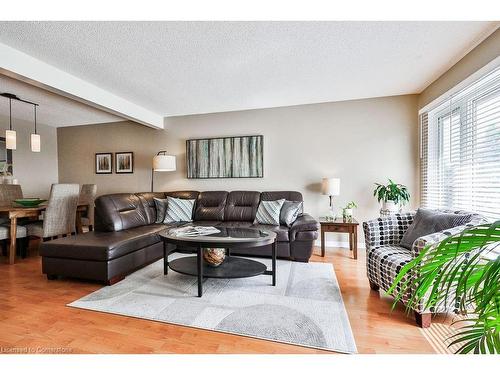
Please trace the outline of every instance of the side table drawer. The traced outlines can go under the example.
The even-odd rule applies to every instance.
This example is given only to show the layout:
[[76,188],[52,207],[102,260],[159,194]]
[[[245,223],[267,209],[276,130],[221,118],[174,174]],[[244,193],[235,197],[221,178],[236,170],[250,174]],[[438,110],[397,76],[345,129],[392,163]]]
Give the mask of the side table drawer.
[[335,224],[328,224],[326,225],[322,225],[322,230],[324,230],[326,232],[349,232],[349,227],[347,226]]

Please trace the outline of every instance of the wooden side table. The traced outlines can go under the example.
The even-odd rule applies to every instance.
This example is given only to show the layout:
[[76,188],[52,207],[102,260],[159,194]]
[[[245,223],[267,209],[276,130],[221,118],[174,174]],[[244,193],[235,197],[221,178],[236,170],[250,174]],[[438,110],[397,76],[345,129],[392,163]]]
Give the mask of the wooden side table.
[[348,233],[349,235],[349,247],[353,254],[353,258],[357,260],[357,231],[358,223],[354,218],[350,221],[343,221],[342,218],[331,221],[324,220],[324,218],[320,218],[321,232],[321,256],[324,257],[325,255],[325,232]]

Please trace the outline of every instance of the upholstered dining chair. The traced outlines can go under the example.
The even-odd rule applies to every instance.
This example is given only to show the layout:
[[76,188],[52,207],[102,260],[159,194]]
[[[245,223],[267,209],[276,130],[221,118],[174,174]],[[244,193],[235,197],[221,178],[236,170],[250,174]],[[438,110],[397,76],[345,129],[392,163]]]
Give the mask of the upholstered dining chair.
[[8,205],[12,204],[13,201],[17,199],[23,198],[23,195],[21,185],[15,184],[0,184],[0,204],[3,205]]
[[62,235],[70,235],[75,232],[75,224],[77,207],[79,198],[80,188],[79,184],[53,184],[50,193],[46,209],[44,215],[43,220],[33,222],[26,225],[27,232],[28,236],[32,236],[41,238],[45,240]]
[[90,232],[92,231],[94,226],[94,208],[95,208],[94,204],[97,192],[97,184],[83,184],[80,193],[79,203],[84,203],[88,204],[88,208],[86,214],[81,216],[81,222],[82,226],[87,226]]
[[[23,196],[21,185],[15,184],[0,184],[0,205],[8,206],[12,205],[14,200],[22,198]],[[8,244],[6,240],[10,239],[10,228],[9,219],[3,216],[0,220],[0,238],[2,249],[2,253],[6,256]],[[18,250],[23,258],[25,258],[27,253],[27,232],[25,227],[18,225],[16,238],[18,239],[17,244]]]

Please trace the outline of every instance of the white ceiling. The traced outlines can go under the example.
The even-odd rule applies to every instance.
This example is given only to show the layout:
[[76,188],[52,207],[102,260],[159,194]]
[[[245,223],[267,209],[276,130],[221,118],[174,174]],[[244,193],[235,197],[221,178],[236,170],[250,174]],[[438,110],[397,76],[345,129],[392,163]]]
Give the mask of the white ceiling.
[[415,93],[419,93],[499,25],[495,22],[0,22],[0,42],[19,50],[111,92],[134,103],[164,116],[180,115],[252,109]]
[[[12,93],[18,96],[19,98],[39,104],[37,111],[37,123],[57,127],[124,121],[119,117],[99,110],[78,102],[33,86],[8,77],[0,75],[0,93]],[[16,101],[12,101],[12,119],[33,122],[34,116],[33,106],[28,104]],[[8,118],[9,112],[9,99],[0,96],[0,116],[4,122]]]

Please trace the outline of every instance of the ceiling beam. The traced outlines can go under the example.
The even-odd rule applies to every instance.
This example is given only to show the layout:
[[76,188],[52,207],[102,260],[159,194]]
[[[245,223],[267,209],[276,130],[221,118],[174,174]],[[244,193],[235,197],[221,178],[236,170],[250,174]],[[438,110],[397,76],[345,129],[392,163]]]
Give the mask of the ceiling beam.
[[0,43],[0,73],[7,76],[77,101],[135,122],[154,128],[164,129],[164,117],[101,88],[33,57],[20,51]]

